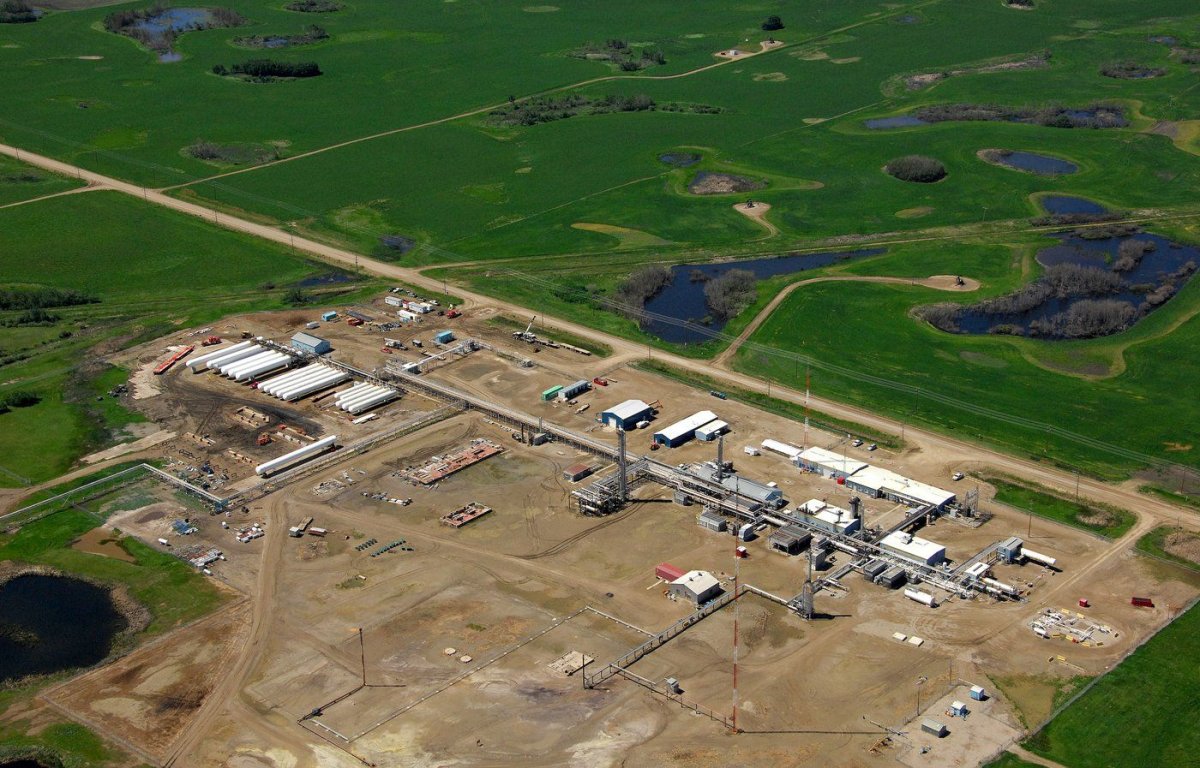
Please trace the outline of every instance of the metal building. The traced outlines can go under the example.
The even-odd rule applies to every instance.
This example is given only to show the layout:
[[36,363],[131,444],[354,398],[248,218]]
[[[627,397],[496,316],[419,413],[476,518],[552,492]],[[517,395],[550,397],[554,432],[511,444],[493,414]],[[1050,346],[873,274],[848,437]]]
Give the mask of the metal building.
[[300,332],[291,337],[291,346],[299,351],[311,354],[325,354],[331,351],[332,347],[329,341],[305,332]]
[[694,414],[687,418],[670,425],[655,433],[653,437],[653,442],[670,447],[675,447],[689,440],[694,436],[696,429],[705,425],[717,418],[715,413],[705,410]]
[[566,468],[563,472],[564,479],[570,482],[577,482],[585,478],[593,473],[594,469],[591,465],[584,463],[577,463]]
[[945,725],[937,721],[930,718],[924,718],[921,722],[921,730],[937,737],[941,738],[947,735],[948,731]]
[[900,531],[895,531],[879,541],[879,546],[885,550],[906,559],[928,565],[938,565],[946,560],[945,547],[934,542]]
[[713,510],[705,509],[697,518],[697,524],[702,527],[708,530],[719,533],[727,531],[727,522],[724,516]]
[[701,605],[718,596],[723,591],[718,580],[706,571],[692,570],[670,583],[668,587],[669,593],[678,598],[685,599],[697,605]]
[[[728,490],[766,506],[778,509],[786,503],[782,490],[777,487],[759,482],[739,475],[726,472],[721,474],[720,484]],[[711,482],[718,482],[718,472],[715,464],[705,463],[690,466],[689,471],[692,475]]]
[[828,533],[847,535],[852,535],[860,529],[862,524],[861,518],[854,515],[851,511],[830,505],[818,499],[811,499],[795,509],[792,514],[800,518],[806,523]]
[[721,420],[715,420],[703,426],[696,429],[695,434],[696,439],[702,441],[710,441],[719,436],[729,431],[729,424]]
[[768,545],[770,549],[787,555],[795,555],[801,552],[811,542],[812,534],[797,525],[787,525],[772,533],[768,538]]
[[997,547],[997,554],[1002,561],[1007,564],[1011,564],[1018,561],[1021,557],[1024,541],[1018,537],[1013,536],[1001,542]]
[[585,378],[563,387],[558,394],[559,399],[564,400],[570,400],[587,391],[591,388],[591,382]]
[[639,422],[649,418],[652,412],[651,406],[641,400],[631,399],[620,403],[602,412],[601,419],[606,426],[622,429],[628,431],[634,429]]

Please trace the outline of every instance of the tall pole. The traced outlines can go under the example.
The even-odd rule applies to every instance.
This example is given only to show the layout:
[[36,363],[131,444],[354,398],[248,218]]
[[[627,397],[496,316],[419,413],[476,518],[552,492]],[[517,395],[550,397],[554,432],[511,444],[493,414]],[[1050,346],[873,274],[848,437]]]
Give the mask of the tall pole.
[[360,643],[360,656],[361,666],[362,682],[365,687],[366,683],[365,648],[363,630],[360,626],[358,629],[358,635]]
[[740,539],[735,535],[735,542],[734,557],[735,561],[734,576],[734,593],[733,647],[732,659],[733,663],[732,674],[732,728],[735,733],[739,732],[737,723],[738,707],[738,644],[740,609],[740,603],[738,599],[740,568],[740,560],[737,549]]

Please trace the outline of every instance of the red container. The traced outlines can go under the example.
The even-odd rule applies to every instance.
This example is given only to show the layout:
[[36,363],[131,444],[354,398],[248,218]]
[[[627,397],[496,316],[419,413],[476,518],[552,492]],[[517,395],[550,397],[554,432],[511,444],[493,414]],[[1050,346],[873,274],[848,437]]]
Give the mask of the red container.
[[845,485],[846,480],[845,477],[838,477],[836,481],[838,485]]
[[1078,600],[1078,607],[1085,608],[1091,607],[1087,598],[1082,598]]
[[661,563],[655,567],[655,574],[657,578],[670,582],[681,578],[686,572],[668,563]]
[[1154,604],[1151,598],[1133,596],[1135,597],[1131,597],[1131,605],[1139,607],[1154,607]]

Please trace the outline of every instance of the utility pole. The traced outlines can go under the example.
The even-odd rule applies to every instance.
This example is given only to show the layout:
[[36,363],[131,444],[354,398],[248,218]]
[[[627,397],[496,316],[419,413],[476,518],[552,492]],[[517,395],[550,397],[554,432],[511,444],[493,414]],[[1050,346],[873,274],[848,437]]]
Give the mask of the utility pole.
[[921,676],[917,678],[916,687],[916,712],[915,717],[919,717],[921,709],[920,706],[920,695],[922,686],[927,680],[927,676]]

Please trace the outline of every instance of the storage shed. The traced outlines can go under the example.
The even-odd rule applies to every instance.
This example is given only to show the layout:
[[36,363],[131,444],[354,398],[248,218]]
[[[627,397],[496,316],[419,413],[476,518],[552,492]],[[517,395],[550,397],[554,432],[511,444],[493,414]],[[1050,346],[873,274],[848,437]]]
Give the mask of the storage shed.
[[558,395],[559,399],[564,400],[570,400],[587,391],[591,388],[591,382],[586,379],[582,379],[562,388]]
[[434,336],[434,341],[438,344],[446,344],[454,341],[455,337],[453,332],[449,330],[438,331]]
[[577,482],[592,474],[594,470],[591,465],[584,463],[577,463],[566,468],[563,472],[563,478],[570,482]]
[[701,605],[722,593],[722,589],[718,580],[706,571],[693,570],[688,572],[679,578],[671,582],[668,588],[669,593],[677,598],[684,599],[697,605]]
[[713,510],[704,510],[697,518],[697,524],[702,527],[708,530],[719,533],[727,531],[727,522],[724,516]]
[[703,426],[696,429],[695,433],[696,439],[703,441],[710,441],[720,435],[729,431],[729,426],[727,422],[720,420],[715,420]]
[[937,721],[930,718],[924,718],[921,722],[921,730],[926,733],[932,734],[938,738],[941,738],[947,735],[948,731],[945,725]]
[[786,525],[771,534],[768,538],[768,545],[771,550],[788,555],[795,555],[801,552],[811,542],[812,534],[797,525]]
[[299,351],[310,354],[325,354],[331,351],[332,347],[329,341],[306,332],[300,332],[291,337],[291,346]]
[[716,414],[710,411],[705,410],[696,413],[689,417],[668,426],[654,434],[653,439],[655,443],[671,447],[675,447],[689,440],[694,436],[696,429],[705,425],[717,418]]
[[562,385],[557,385],[544,390],[541,394],[541,399],[544,401],[550,401],[563,389]]
[[628,431],[634,429],[639,422],[648,419],[652,412],[651,406],[641,400],[631,399],[622,402],[602,412],[601,417],[602,422],[607,426]]
[[329,322],[336,319],[338,315],[336,311],[325,311],[321,316],[323,321]]

